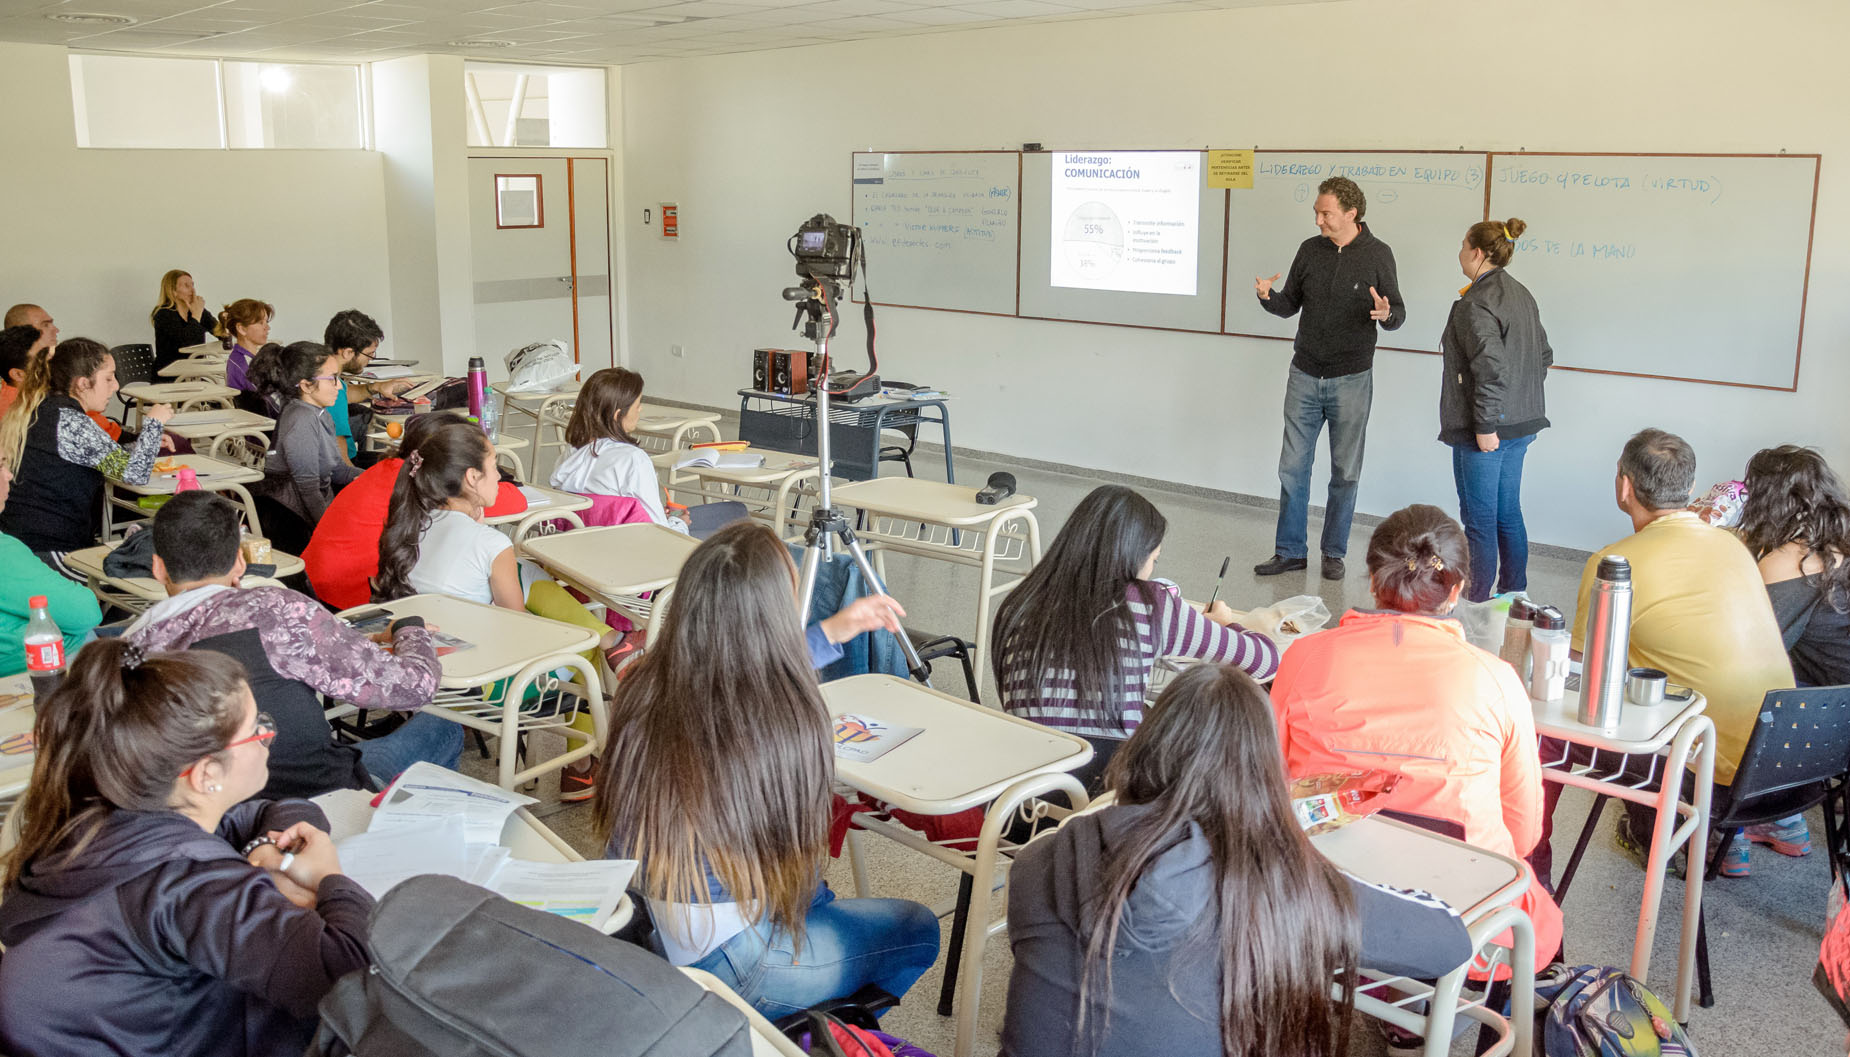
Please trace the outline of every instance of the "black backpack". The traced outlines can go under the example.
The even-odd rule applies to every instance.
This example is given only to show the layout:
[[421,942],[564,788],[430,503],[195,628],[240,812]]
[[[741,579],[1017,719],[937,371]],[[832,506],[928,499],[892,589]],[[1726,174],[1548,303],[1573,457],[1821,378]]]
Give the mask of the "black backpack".
[[305,1057],[555,1057],[750,1057],[750,1030],[740,1012],[652,953],[568,919],[515,904],[484,889],[452,877],[427,874],[401,883],[380,900],[371,917],[372,968],[343,976],[320,1004],[321,1026]]

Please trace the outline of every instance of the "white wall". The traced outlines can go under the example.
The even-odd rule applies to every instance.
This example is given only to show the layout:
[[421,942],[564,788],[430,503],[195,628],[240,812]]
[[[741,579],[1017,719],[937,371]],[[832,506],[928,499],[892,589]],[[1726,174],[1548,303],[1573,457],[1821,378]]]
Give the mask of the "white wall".
[[61,47],[0,43],[0,137],[12,148],[0,173],[0,201],[6,202],[6,252],[0,259],[0,306],[22,301],[38,302],[52,312],[65,336],[87,336],[112,344],[153,341],[148,320],[163,272],[176,266],[190,271],[212,310],[239,297],[257,297],[275,305],[277,340],[319,340],[329,316],[342,308],[361,307],[393,331],[385,248],[385,204],[379,155],[356,151],[80,150],[76,147],[67,52]]
[[[1850,86],[1839,48],[1850,32],[1850,6],[1836,0],[1749,4],[1733,0],[1555,0],[1543,6],[1456,0],[1357,0],[1327,4],[1044,24],[628,66],[623,81],[625,357],[660,395],[728,406],[747,379],[750,348],[796,341],[779,290],[792,282],[785,238],[814,211],[848,218],[851,150],[1013,148],[1032,140],[1052,148],[1232,146],[1702,152],[1814,151],[1824,153],[1800,390],[1793,394],[1558,372],[1549,381],[1550,429],[1530,451],[1524,503],[1535,540],[1592,549],[1628,531],[1611,505],[1611,468],[1625,436],[1647,424],[1683,433],[1698,449],[1701,483],[1738,475],[1748,455],[1768,443],[1814,443],[1850,471],[1850,444],[1841,410],[1850,380],[1844,349],[1850,334],[1850,251],[1833,234],[1845,217],[1850,129],[1836,113]],[[878,316],[886,373],[953,389],[954,440],[961,446],[1273,496],[1288,343],[889,309]],[[1435,442],[1438,358],[1385,351],[1377,357],[1374,415],[1359,507],[1379,515],[1416,500],[1456,507],[1447,450]],[[684,234],[676,245],[641,226],[641,205],[677,200]],[[844,324],[838,357],[858,358],[859,316]]]

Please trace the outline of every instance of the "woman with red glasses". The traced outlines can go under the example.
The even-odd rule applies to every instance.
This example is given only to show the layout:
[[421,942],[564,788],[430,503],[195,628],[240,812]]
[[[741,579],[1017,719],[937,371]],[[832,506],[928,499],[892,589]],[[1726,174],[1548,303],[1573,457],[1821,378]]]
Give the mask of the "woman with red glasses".
[[0,1052],[41,1055],[101,1052],[236,1056],[303,1052],[314,1031],[316,1006],[339,976],[368,964],[366,933],[372,898],[342,874],[323,812],[307,801],[249,801],[265,783],[272,722],[258,711],[237,662],[208,651],[146,654],[120,639],[104,639],[81,650],[63,684],[37,707],[35,768],[23,802],[20,841],[4,860],[4,893],[0,900]]

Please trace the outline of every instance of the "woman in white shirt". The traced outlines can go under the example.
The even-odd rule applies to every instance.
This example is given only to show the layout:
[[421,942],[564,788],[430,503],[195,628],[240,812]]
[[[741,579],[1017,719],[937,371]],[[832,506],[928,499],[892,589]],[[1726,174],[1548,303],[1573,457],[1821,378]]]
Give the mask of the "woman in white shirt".
[[380,561],[374,583],[374,597],[387,600],[415,593],[443,594],[510,609],[525,610],[525,595],[512,542],[507,536],[482,522],[483,512],[495,499],[500,478],[492,445],[478,428],[462,420],[435,430],[417,449],[408,453],[396,482],[380,542]]
[[570,450],[560,459],[550,479],[553,487],[581,494],[629,497],[639,501],[653,522],[686,531],[685,525],[665,513],[661,486],[649,453],[639,446],[632,432],[640,422],[643,376],[623,368],[604,368],[593,373],[580,390],[565,434]]

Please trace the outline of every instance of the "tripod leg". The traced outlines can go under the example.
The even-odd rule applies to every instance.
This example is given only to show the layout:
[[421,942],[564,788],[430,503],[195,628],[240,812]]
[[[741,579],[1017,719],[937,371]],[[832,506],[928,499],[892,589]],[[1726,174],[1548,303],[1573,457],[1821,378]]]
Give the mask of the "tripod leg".
[[[881,594],[887,593],[884,583],[875,571],[859,540],[847,532],[845,542],[865,582],[875,591]],[[904,654],[913,677],[925,685],[930,686],[930,669],[920,657],[908,636],[902,633],[896,636]]]
[[823,554],[823,548],[820,541],[816,540],[807,545],[800,573],[799,606],[799,619],[808,622],[813,601]]

